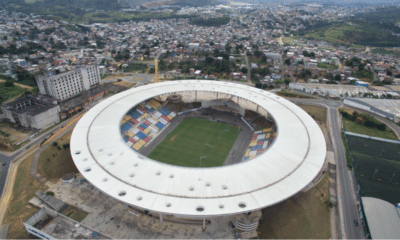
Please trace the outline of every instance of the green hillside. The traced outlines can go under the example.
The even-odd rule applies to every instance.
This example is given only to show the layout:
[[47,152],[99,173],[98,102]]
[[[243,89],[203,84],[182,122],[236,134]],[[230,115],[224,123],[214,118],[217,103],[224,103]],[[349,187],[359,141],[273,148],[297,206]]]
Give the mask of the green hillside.
[[351,44],[367,46],[384,47],[391,47],[400,46],[400,39],[393,37],[390,33],[383,31],[377,27],[365,24],[340,24],[338,25],[332,25],[328,27],[325,27],[313,32],[306,34],[305,37],[309,39],[324,40],[334,44]]

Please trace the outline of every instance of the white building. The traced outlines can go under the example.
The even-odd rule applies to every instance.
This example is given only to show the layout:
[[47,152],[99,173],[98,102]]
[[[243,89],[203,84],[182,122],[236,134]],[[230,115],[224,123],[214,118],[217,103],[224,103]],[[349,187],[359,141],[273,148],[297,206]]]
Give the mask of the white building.
[[14,101],[1,105],[1,108],[5,116],[10,122],[15,123],[24,127],[28,128],[39,129],[43,129],[47,128],[56,123],[60,122],[59,111],[60,113],[60,108],[54,98],[38,95],[33,96],[26,96],[19,98]]
[[93,86],[101,83],[99,69],[96,64],[92,65],[81,66],[74,70],[59,74],[55,75],[52,73],[48,73],[43,76],[40,75],[36,77],[36,81],[41,94],[51,96],[58,100],[65,100],[70,98],[78,94],[83,91],[88,90]]

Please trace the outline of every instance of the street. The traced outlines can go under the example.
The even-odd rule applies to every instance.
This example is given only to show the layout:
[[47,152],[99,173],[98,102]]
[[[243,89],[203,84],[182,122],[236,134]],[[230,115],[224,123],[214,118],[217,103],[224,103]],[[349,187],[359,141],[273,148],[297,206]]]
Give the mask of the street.
[[345,238],[350,239],[356,239],[363,238],[359,236],[359,230],[362,226],[355,227],[354,220],[360,221],[355,199],[354,198],[355,189],[352,188],[351,181],[347,168],[347,164],[345,152],[341,136],[341,125],[340,127],[338,108],[342,105],[342,101],[324,100],[320,99],[306,100],[301,100],[293,99],[292,102],[296,103],[316,105],[314,104],[324,105],[329,113],[329,119],[331,136],[333,144],[333,148],[335,153],[336,166],[338,175],[338,197],[342,197],[340,203],[342,208],[343,218],[345,229],[341,230],[344,232]]
[[[355,193],[355,189],[353,188],[347,167],[345,152],[341,136],[341,128],[337,109],[342,106],[342,102],[338,101],[321,99],[314,99],[310,100],[306,99],[288,99],[294,103],[299,104],[321,105],[326,107],[328,112],[331,137],[335,154],[338,177],[338,195],[340,199],[339,203],[342,210],[343,218],[343,222],[345,229],[341,230],[344,232],[344,237],[348,239],[354,239],[363,238],[359,234],[361,226],[356,227],[354,224],[354,220],[360,221],[355,198],[354,200]],[[7,174],[11,161],[32,145],[39,143],[45,138],[62,127],[67,124],[67,120],[53,129],[49,132],[41,135],[30,142],[25,146],[13,153],[9,154],[0,153],[0,158],[1,162],[6,164],[3,168],[0,175],[0,191],[2,194],[7,177]],[[139,84],[142,85],[148,82],[151,79],[146,75]],[[400,133],[400,129],[396,127],[394,130],[398,133]]]

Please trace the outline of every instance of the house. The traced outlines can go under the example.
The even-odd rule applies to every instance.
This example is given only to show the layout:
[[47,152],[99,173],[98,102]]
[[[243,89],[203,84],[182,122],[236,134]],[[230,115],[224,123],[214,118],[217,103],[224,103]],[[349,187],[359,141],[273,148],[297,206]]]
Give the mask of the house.
[[259,68],[259,66],[255,63],[251,63],[251,68]]
[[362,81],[355,81],[356,86],[360,86],[367,87],[370,85],[366,82]]
[[199,70],[196,70],[194,73],[195,76],[197,77],[201,76],[201,72],[203,71]]

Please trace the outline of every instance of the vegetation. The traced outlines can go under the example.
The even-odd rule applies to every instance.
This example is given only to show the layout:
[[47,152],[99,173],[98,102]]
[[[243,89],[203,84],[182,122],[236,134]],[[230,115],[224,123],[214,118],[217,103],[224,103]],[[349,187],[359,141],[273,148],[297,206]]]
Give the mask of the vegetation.
[[148,157],[158,161],[174,165],[189,167],[207,167],[222,166],[234,143],[239,133],[240,129],[231,125],[194,118],[186,118],[166,137]]
[[[0,82],[0,104],[12,98],[19,96],[25,92],[27,90],[23,88],[15,85],[14,84],[11,86],[7,83],[9,82]],[[7,84],[8,86],[8,87],[6,86]]]
[[147,64],[137,63],[133,63],[131,64],[123,70],[125,71],[123,72],[128,72],[141,71],[146,70],[148,68]]
[[381,122],[374,117],[368,114],[362,113],[355,111],[351,113],[349,110],[339,109],[339,111],[342,115],[345,130],[348,131],[361,134],[370,136],[383,138],[395,140],[399,140],[398,139],[397,135],[385,124]]
[[399,7],[394,7],[390,6],[392,7],[387,7],[377,8],[376,11],[365,13],[356,14],[354,17],[350,18],[350,21],[357,23],[361,25],[365,25],[375,29],[385,29],[385,34],[390,35],[386,43],[381,45],[383,47],[398,47],[400,44],[397,38],[389,34],[387,31],[392,31],[396,33],[400,33],[400,27],[395,24],[399,21],[400,9]]
[[321,68],[334,69],[338,69],[338,66],[331,64],[324,63],[318,62],[317,67]]
[[259,239],[327,239],[331,237],[331,225],[329,197],[329,176],[327,173],[320,182],[313,188],[306,192],[300,192],[294,196],[282,202],[264,209],[262,211],[262,217],[258,228],[257,229]]
[[37,53],[38,50],[47,51],[42,45],[32,42],[27,42],[26,44],[18,48],[17,48],[15,44],[9,44],[11,45],[7,47],[3,47],[1,44],[0,47],[0,55],[7,54],[33,54]]
[[218,27],[224,25],[225,25],[230,22],[230,17],[228,16],[223,16],[225,17],[213,18],[204,19],[202,18],[197,18],[190,21],[190,25],[191,24],[199,26],[205,26],[209,27],[210,26],[214,26]]
[[83,210],[71,205],[69,205],[60,213],[78,222],[81,222],[89,213]]
[[349,45],[353,44],[366,46],[385,47],[393,47],[400,46],[398,39],[391,35],[390,33],[386,32],[375,26],[359,22],[361,23],[356,25],[340,24],[332,25],[332,24],[316,29],[312,32],[305,32],[305,37],[311,39],[320,40],[324,40],[334,44],[342,44]]
[[326,124],[327,114],[327,110],[326,108],[312,105],[299,105],[300,109],[301,108],[312,116],[315,120],[320,122],[324,124]]
[[373,49],[372,50],[371,52],[375,54],[386,55],[391,55],[400,56],[400,51],[394,51],[388,50],[382,47]]
[[68,173],[73,172],[78,173],[78,171],[74,163],[73,163],[69,148],[67,147],[59,147],[69,143],[69,139],[71,135],[72,129],[57,141],[59,142],[53,142],[53,144],[48,146],[40,155],[39,157],[38,172],[50,181],[52,182],[56,182],[64,175]]
[[34,178],[30,173],[32,155],[21,162],[19,166],[17,171],[11,199],[10,200],[9,204],[4,217],[3,224],[9,223],[10,225],[8,229],[7,236],[8,239],[28,239],[30,238],[23,224],[30,217],[40,209],[32,207],[28,202],[31,198],[35,196],[35,192],[39,190],[45,192],[47,188]]
[[23,0],[17,0],[7,4],[6,7],[7,10],[13,12],[21,12],[27,14],[43,15],[50,19],[63,19],[69,21],[75,21],[80,18],[88,11],[119,11],[121,7],[118,0],[71,0],[67,1],[63,0],[43,0],[34,2],[34,8],[31,3],[27,3]]
[[284,97],[298,98],[302,98],[313,99],[315,98],[307,95],[296,93],[283,89],[281,91],[277,92],[277,95]]

